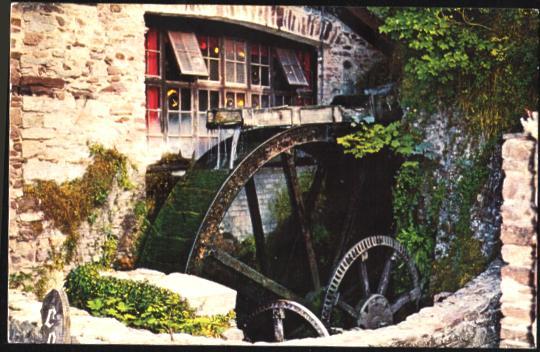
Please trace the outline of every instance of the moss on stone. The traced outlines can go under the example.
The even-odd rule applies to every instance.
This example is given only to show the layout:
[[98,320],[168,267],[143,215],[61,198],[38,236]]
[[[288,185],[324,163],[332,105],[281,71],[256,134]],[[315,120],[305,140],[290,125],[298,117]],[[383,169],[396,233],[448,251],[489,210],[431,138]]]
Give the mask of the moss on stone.
[[105,149],[102,145],[92,144],[88,146],[93,160],[82,177],[59,184],[49,180],[39,180],[31,185],[24,185],[24,197],[35,198],[39,199],[39,206],[45,215],[45,219],[51,221],[54,227],[67,235],[64,245],[65,260],[68,264],[73,260],[80,236],[78,229],[81,224],[90,218],[94,210],[104,205],[116,179],[119,186],[125,189],[132,187],[127,174],[128,159],[115,149]]

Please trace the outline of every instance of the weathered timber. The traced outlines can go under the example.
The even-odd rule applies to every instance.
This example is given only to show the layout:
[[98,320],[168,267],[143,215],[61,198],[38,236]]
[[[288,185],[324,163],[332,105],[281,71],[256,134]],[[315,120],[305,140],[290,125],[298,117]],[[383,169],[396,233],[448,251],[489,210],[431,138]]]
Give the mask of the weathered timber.
[[294,160],[294,156],[287,153],[282,154],[283,167],[292,208],[305,243],[306,252],[314,287],[317,291],[320,287],[320,281],[317,263],[313,246],[311,233],[306,215],[295,165]]
[[262,220],[260,212],[258,199],[256,191],[255,183],[253,177],[246,183],[245,188],[246,194],[255,241],[256,247],[256,256],[262,273],[265,274],[267,273],[267,259],[265,251],[265,241]]
[[286,130],[275,135],[246,155],[231,172],[218,191],[210,205],[200,226],[189,255],[186,266],[186,272],[198,275],[202,273],[203,260],[207,246],[213,243],[219,232],[219,226],[229,206],[247,181],[265,164],[280,154],[296,146],[316,142],[334,142],[336,136],[349,132],[348,127],[337,125],[319,124],[294,127]]
[[227,267],[241,274],[262,287],[283,298],[296,301],[305,304],[305,300],[304,299],[280,284],[260,273],[254,269],[228,254],[218,249],[212,249],[208,254]]

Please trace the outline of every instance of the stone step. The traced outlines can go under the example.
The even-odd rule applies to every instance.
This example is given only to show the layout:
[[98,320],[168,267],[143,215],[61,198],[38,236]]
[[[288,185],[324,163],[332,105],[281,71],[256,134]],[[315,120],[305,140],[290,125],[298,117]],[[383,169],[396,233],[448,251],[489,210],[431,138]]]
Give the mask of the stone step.
[[234,290],[225,286],[200,277],[176,272],[167,274],[154,270],[143,268],[130,271],[109,271],[99,272],[103,276],[109,276],[117,278],[138,281],[142,281],[147,280],[149,284],[171,290],[187,300],[190,306],[196,309],[196,315],[207,315],[226,314],[230,311],[235,309],[237,292]]

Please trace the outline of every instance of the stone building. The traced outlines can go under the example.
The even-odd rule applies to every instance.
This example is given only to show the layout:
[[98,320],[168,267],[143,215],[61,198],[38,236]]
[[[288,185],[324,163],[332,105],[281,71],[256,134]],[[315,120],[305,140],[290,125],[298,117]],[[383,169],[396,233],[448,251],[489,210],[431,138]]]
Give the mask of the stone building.
[[[123,153],[135,167],[129,174],[136,186],[131,191],[117,192],[109,196],[109,213],[100,215],[102,220],[108,217],[114,232],[119,231],[132,211],[134,202],[144,191],[144,175],[147,167],[169,152],[197,158],[216,142],[218,135],[206,128],[206,110],[218,107],[246,107],[263,108],[272,106],[329,104],[336,95],[356,93],[355,82],[359,74],[365,72],[388,52],[388,43],[378,37],[373,20],[358,8],[337,9],[302,6],[166,5],[150,4],[57,4],[18,3],[11,7],[10,97],[9,230],[10,270],[28,269],[48,259],[51,243],[60,244],[66,237],[46,220],[36,204],[23,199],[23,186],[39,180],[51,180],[59,183],[75,179],[83,175],[90,161],[87,143],[98,143]],[[101,232],[83,223],[79,257],[86,261],[99,247]],[[43,231],[34,231],[41,226]]]

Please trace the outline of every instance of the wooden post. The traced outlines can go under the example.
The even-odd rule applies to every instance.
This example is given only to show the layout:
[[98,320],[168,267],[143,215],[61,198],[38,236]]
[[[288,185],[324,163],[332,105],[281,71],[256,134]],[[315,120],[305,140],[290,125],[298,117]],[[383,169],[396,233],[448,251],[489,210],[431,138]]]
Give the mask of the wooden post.
[[265,242],[263,226],[259,206],[258,198],[254,181],[254,177],[251,177],[246,184],[245,188],[247,199],[250,215],[253,231],[255,239],[256,249],[256,256],[262,273],[265,274],[267,273],[267,260],[265,250]]
[[282,163],[287,184],[293,212],[297,220],[303,237],[305,242],[306,250],[311,274],[314,287],[317,291],[320,287],[320,282],[317,264],[312,242],[311,234],[307,220],[301,192],[295,167],[294,156],[286,152],[282,154]]

